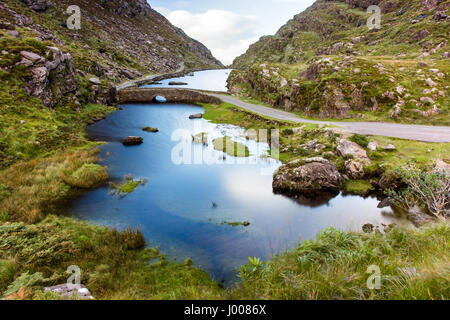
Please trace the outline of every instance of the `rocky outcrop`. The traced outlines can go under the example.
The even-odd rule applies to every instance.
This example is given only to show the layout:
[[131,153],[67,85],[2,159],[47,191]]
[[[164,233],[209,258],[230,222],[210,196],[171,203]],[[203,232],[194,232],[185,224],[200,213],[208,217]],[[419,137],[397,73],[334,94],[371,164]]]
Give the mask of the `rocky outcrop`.
[[367,159],[367,153],[365,149],[360,146],[356,143],[348,140],[346,139],[340,139],[338,142],[337,151],[338,155],[344,158],[348,158],[350,157],[354,159]]
[[18,64],[24,65],[30,71],[29,76],[25,79],[26,83],[25,90],[32,96],[40,98],[45,106],[51,107],[55,106],[62,97],[68,93],[77,91],[79,85],[79,81],[74,69],[72,57],[68,54],[63,54],[59,48],[53,47],[48,47],[48,53],[45,55],[52,58],[47,59],[33,52],[25,51],[20,52],[22,59]]
[[348,178],[353,179],[363,179],[366,175],[365,168],[372,163],[368,158],[366,150],[359,145],[351,141],[344,139],[340,139],[338,142],[337,151],[338,155],[346,159],[345,165],[345,171]]
[[341,180],[341,176],[336,167],[327,160],[323,158],[318,157],[309,159],[295,160],[282,166],[275,174],[273,182],[273,188],[274,192],[279,193],[293,194],[297,193],[306,195],[318,193],[324,191],[335,191],[339,190],[339,185]]
[[23,3],[32,9],[39,12],[42,12],[46,10],[53,4],[51,1],[47,0],[19,0]]

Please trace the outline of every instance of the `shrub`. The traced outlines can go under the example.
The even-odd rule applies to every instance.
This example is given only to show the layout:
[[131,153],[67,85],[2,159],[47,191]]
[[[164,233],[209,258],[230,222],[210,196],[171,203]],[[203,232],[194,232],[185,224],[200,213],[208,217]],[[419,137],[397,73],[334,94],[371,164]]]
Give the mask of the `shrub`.
[[287,136],[294,134],[294,133],[293,129],[289,128],[287,128],[282,131],[283,135],[289,135]]
[[355,134],[348,139],[351,141],[352,141],[365,148],[367,148],[367,147],[370,142],[367,136],[362,135],[358,134]]
[[0,260],[0,295],[13,280],[16,273],[17,272],[15,264],[13,260]]
[[450,200],[450,173],[433,170],[431,171],[424,169],[419,169],[412,166],[404,168],[400,168],[396,170],[397,173],[406,184],[407,188],[400,191],[389,190],[386,192],[389,196],[392,203],[406,210],[408,210],[416,205],[420,206],[441,220],[445,220],[449,216]]

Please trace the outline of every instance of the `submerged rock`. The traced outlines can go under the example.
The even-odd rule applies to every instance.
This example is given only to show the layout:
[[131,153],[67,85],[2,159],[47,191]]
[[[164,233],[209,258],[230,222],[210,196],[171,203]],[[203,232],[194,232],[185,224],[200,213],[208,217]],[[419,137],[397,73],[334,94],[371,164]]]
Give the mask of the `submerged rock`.
[[121,142],[126,146],[138,145],[142,144],[144,139],[142,137],[130,136],[126,138]]
[[295,160],[281,167],[274,176],[273,187],[274,192],[279,193],[289,193],[312,194],[328,190],[339,191],[339,185],[341,180],[341,176],[336,167],[327,160],[321,157],[298,160]]

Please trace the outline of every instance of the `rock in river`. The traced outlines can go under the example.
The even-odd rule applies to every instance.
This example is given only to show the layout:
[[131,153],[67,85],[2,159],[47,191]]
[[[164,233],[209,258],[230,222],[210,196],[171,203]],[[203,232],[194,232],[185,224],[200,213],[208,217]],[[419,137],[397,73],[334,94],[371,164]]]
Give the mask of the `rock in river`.
[[203,114],[199,113],[200,114],[195,114],[190,116],[189,119],[201,119],[203,116]]
[[188,83],[182,82],[172,81],[168,83],[170,86],[181,85],[188,85]]
[[341,180],[341,176],[338,171],[335,165],[331,164],[328,160],[320,157],[312,158],[296,160],[282,166],[275,174],[273,184],[273,190],[277,193],[289,193],[312,194],[324,191],[335,191],[339,190],[339,185]]
[[141,130],[151,133],[155,133],[159,132],[159,129],[150,127],[146,127]]
[[141,137],[130,136],[126,138],[121,142],[126,146],[138,145],[142,144],[144,139]]

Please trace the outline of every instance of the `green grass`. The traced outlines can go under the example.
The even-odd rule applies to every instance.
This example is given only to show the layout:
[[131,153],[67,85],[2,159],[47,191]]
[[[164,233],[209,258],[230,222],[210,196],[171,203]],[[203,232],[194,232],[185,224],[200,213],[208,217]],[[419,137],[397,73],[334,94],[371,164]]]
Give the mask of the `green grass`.
[[117,184],[112,182],[110,182],[110,186],[112,189],[112,194],[117,194],[120,196],[124,196],[131,193],[140,185],[144,185],[148,181],[144,178],[141,178],[137,180],[136,180],[131,176],[125,176],[125,181],[121,183]]
[[214,149],[225,153],[230,156],[237,157],[249,157],[250,153],[248,147],[243,144],[233,141],[231,137],[224,137],[222,138],[218,138],[213,140]]
[[[448,224],[442,223],[418,229],[395,228],[384,235],[378,232],[368,234],[343,232],[332,229],[326,230],[315,241],[304,241],[296,248],[280,254],[265,263],[251,264],[247,267],[242,268],[240,274],[242,281],[231,293],[231,298],[297,300],[315,299],[324,300],[357,300],[362,299],[375,300],[394,299],[407,300],[449,300],[450,285],[448,279],[449,240],[450,229]],[[381,274],[381,289],[371,291],[366,284],[371,274],[367,273],[369,266],[379,266]]]
[[[66,283],[68,275],[65,270],[71,265],[80,266],[82,283],[86,284],[96,299],[183,299],[216,298],[220,297],[220,286],[211,280],[206,273],[193,267],[188,263],[171,263],[155,248],[143,249],[144,244],[142,232],[129,229],[121,231],[95,226],[74,219],[49,216],[43,221],[34,225],[27,225],[23,223],[0,223],[0,296],[13,299],[42,299],[41,287]],[[18,291],[23,287],[27,288],[26,295],[19,296]]]
[[371,181],[363,180],[349,180],[345,181],[342,187],[343,192],[355,195],[368,196],[371,192],[375,191],[375,189],[370,182]]

